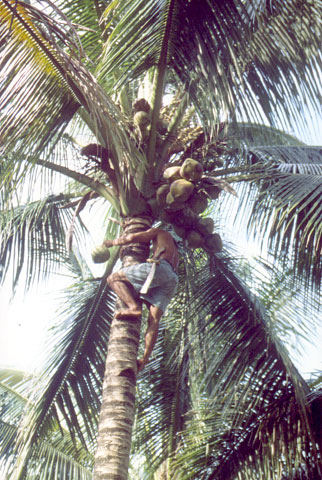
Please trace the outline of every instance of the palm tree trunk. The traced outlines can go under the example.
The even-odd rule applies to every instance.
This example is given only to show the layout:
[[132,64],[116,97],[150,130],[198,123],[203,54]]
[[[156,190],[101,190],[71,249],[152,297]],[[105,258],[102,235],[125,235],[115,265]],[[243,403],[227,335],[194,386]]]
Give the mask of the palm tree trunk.
[[[135,413],[135,404],[137,359],[140,337],[141,320],[132,318],[119,320],[114,318],[111,326],[103,387],[102,404],[100,415],[98,434],[98,444],[95,457],[94,480],[126,480],[128,476],[128,470],[131,445],[131,436]],[[122,247],[120,254],[124,266],[145,261],[149,253],[146,244],[134,244]],[[150,220],[135,218],[127,221],[124,230],[125,234],[146,230],[151,224]]]

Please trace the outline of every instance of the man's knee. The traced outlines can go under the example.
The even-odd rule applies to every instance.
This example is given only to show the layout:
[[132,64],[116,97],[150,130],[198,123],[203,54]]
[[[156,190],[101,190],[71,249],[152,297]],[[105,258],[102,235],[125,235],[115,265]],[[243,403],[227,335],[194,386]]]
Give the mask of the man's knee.
[[158,324],[163,314],[163,312],[160,308],[153,305],[151,305],[149,311],[149,320],[151,323],[155,323]]
[[129,282],[127,278],[124,274],[123,272],[119,271],[117,272],[115,272],[108,276],[106,280],[108,285],[111,287],[117,283],[120,282],[124,283],[128,285],[129,285]]

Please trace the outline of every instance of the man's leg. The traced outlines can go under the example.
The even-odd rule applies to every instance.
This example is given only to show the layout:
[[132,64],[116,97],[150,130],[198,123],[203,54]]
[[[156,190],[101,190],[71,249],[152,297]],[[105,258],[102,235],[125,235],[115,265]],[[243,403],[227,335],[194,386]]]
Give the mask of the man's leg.
[[148,325],[145,336],[145,349],[144,354],[142,358],[138,360],[138,371],[141,371],[148,362],[149,358],[151,354],[157,339],[158,333],[159,322],[163,312],[161,309],[155,306],[151,305],[149,309]]
[[142,306],[140,301],[136,299],[134,295],[135,293],[133,288],[129,282],[125,274],[121,271],[120,271],[111,275],[107,278],[107,282],[111,289],[115,292],[122,302],[124,302],[128,309],[117,310],[115,317],[118,318],[122,318],[128,316],[132,316],[137,317],[141,316],[142,312]]

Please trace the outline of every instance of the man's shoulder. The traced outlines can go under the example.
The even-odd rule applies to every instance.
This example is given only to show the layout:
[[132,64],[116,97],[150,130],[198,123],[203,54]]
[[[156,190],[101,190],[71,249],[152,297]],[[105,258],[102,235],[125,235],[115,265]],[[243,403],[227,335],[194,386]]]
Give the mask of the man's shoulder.
[[168,234],[169,233],[164,230],[158,227],[153,227],[146,231],[148,233],[149,231],[152,235],[152,232],[155,236],[164,234]]

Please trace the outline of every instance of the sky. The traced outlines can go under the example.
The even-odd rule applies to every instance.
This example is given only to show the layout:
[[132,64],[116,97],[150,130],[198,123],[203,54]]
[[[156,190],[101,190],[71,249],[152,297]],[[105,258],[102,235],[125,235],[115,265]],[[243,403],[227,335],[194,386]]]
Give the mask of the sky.
[[[31,373],[37,365],[42,362],[45,357],[44,346],[48,327],[56,318],[56,305],[54,292],[61,290],[62,284],[62,277],[57,276],[54,280],[32,289],[26,297],[22,291],[18,291],[14,301],[10,305],[11,287],[9,282],[0,289],[0,366],[22,370]],[[316,370],[322,370],[322,353],[320,348],[322,336],[322,327],[317,324],[315,342],[302,342],[301,351],[293,359],[297,367],[305,377]],[[307,131],[288,131],[310,145],[322,145],[322,118],[313,118],[307,112]]]

